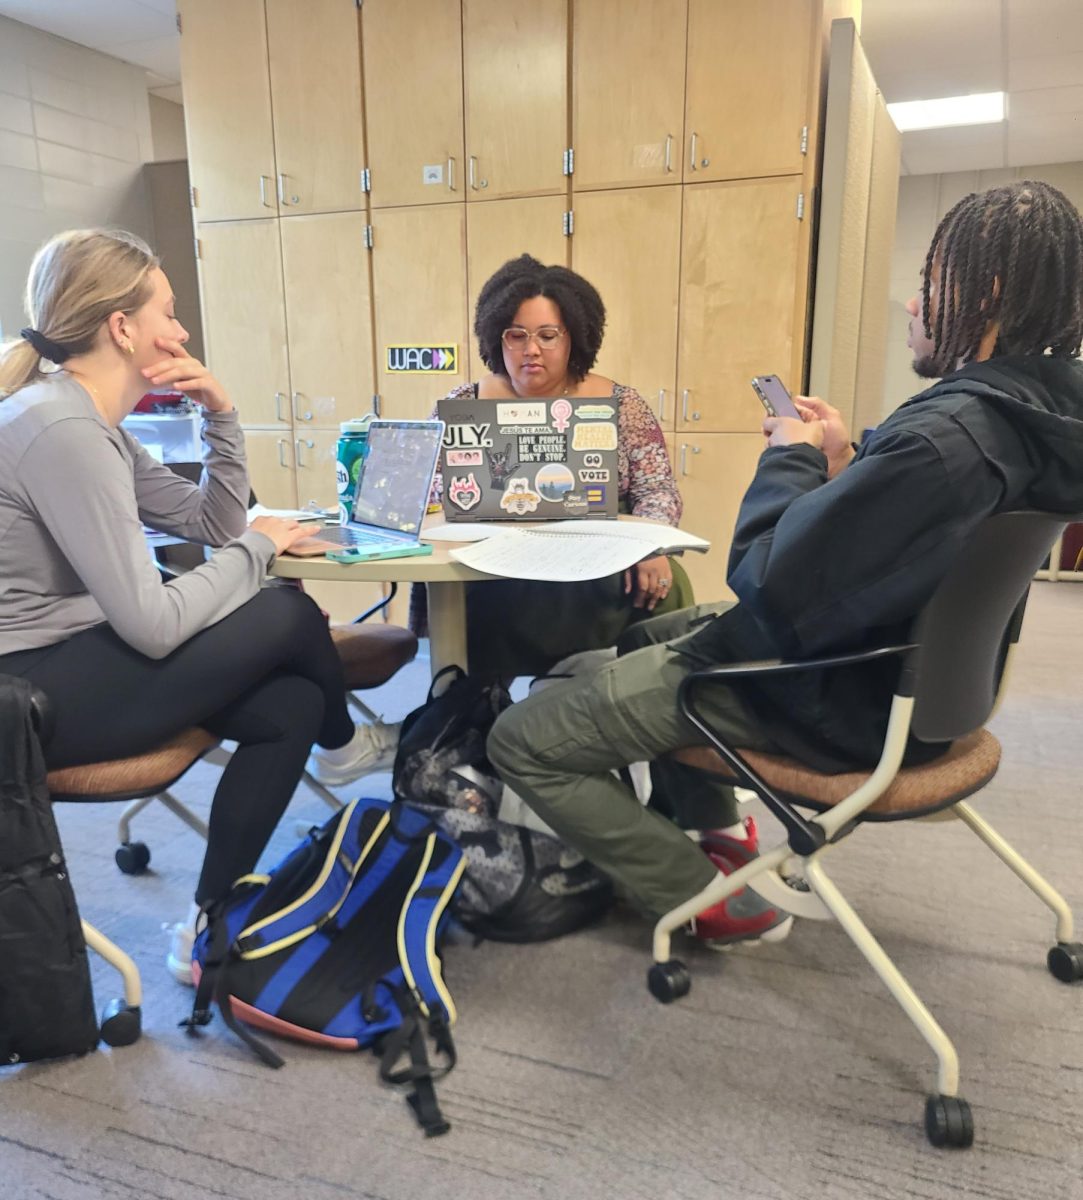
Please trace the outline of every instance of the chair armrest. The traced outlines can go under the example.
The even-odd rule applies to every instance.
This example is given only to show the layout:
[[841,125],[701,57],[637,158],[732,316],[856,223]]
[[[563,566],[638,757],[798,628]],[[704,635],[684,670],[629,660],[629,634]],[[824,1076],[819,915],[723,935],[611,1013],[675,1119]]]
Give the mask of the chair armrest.
[[909,643],[875,648],[871,650],[804,660],[768,660],[722,665],[690,673],[681,681],[677,697],[680,710],[731,768],[740,782],[755,791],[787,831],[789,845],[795,853],[805,855],[812,853],[827,841],[826,832],[820,824],[807,818],[767,783],[724,738],[711,728],[694,705],[691,693],[697,684],[766,675],[790,673],[812,669],[827,669],[904,654],[916,648],[916,644]]

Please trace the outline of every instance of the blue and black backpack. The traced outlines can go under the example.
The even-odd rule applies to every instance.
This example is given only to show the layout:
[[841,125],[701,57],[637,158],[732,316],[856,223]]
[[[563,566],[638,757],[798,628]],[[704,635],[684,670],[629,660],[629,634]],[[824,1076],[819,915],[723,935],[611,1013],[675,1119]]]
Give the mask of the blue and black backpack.
[[[386,1082],[412,1085],[407,1098],[428,1137],[449,1129],[436,1101],[434,1081],[452,1069],[456,1056],[449,1028],[457,1014],[444,982],[437,950],[449,903],[465,868],[461,851],[423,815],[401,804],[363,798],[352,802],[310,835],[268,874],[240,878],[227,897],[208,912],[208,924],[196,939],[192,964],[198,987],[192,1014],[183,1024],[192,1032],[209,1022],[214,1001],[227,1025],[272,1067],[284,1061],[239,1022],[314,1044],[343,1049],[370,1048],[380,1056],[380,1075]],[[444,1061],[438,1068],[429,1062],[426,1032]]]

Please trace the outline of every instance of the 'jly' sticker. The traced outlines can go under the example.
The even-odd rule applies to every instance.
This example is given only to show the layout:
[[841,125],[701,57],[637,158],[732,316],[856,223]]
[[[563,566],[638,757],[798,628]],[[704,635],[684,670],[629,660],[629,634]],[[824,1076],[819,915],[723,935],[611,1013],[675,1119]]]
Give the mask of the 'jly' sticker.
[[535,512],[538,507],[540,497],[530,486],[529,480],[524,477],[517,477],[509,480],[500,501],[500,507],[511,515],[522,516]]
[[443,446],[448,449],[456,449],[487,448],[492,446],[493,442],[489,435],[490,423],[480,423],[478,424],[452,424],[447,426],[442,441]]
[[447,491],[449,502],[463,511],[468,511],[477,505],[481,498],[481,490],[476,480],[473,471],[465,477],[452,476],[447,486]]

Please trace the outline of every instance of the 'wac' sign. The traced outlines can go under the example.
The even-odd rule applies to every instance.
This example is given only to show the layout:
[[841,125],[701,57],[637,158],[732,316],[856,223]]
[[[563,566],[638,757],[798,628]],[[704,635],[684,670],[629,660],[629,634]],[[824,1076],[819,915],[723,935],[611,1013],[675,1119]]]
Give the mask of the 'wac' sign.
[[457,344],[448,345],[391,345],[386,348],[387,360],[386,370],[390,373],[457,373]]

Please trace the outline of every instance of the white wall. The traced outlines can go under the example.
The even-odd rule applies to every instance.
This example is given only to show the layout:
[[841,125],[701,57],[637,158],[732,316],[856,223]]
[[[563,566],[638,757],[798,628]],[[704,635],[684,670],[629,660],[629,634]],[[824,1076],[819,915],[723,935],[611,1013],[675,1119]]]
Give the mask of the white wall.
[[127,228],[153,241],[153,227],[141,165],[154,157],[146,82],[146,71],[0,16],[0,331],[12,337],[25,322],[22,299],[29,264],[36,248],[51,235],[66,228],[100,225]]
[[1042,166],[901,177],[891,280],[887,367],[882,416],[886,416],[903,402],[926,386],[911,370],[912,355],[906,345],[909,317],[903,305],[918,291],[920,271],[937,225],[945,213],[967,193],[1021,179],[1033,178],[1045,181],[1060,189],[1083,211],[1083,162]]
[[173,161],[187,158],[187,150],[183,106],[152,94],[149,97],[149,110],[151,125],[154,161]]

